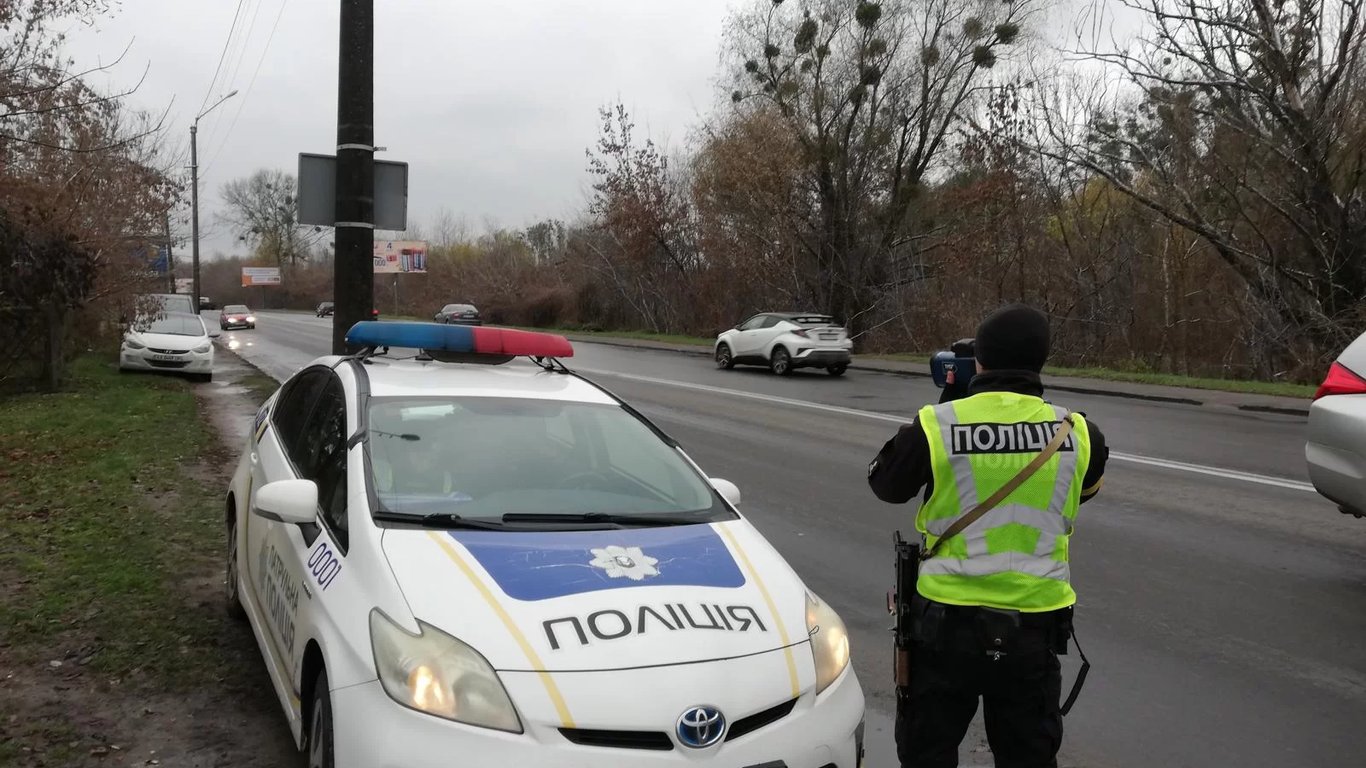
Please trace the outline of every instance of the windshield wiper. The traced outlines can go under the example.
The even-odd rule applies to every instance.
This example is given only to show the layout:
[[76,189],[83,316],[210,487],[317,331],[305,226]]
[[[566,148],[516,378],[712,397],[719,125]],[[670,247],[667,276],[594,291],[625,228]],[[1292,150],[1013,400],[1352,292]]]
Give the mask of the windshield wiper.
[[706,521],[698,516],[631,514],[618,514],[597,512],[587,513],[506,513],[501,518],[503,523],[586,524],[608,524],[622,526],[647,527],[698,524]]
[[415,515],[377,511],[373,516],[376,520],[417,525],[430,528],[455,529],[503,530],[503,523],[497,521],[466,518],[454,513],[433,513],[422,515]]

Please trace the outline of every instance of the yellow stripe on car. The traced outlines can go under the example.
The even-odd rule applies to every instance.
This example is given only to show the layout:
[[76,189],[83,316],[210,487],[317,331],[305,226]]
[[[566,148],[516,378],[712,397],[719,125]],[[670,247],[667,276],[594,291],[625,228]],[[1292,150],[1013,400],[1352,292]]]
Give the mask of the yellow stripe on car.
[[434,531],[429,531],[428,534],[471,582],[498,616],[526,656],[533,670],[537,672],[560,719],[563,727],[570,728],[575,727],[564,698],[553,678],[526,637],[488,587],[477,575],[446,537]]
[[794,699],[801,694],[796,664],[787,630],[773,598],[739,542],[728,527],[719,525],[715,527],[727,538],[750,578],[754,581],[760,592],[777,627],[784,652],[789,673],[792,693]]

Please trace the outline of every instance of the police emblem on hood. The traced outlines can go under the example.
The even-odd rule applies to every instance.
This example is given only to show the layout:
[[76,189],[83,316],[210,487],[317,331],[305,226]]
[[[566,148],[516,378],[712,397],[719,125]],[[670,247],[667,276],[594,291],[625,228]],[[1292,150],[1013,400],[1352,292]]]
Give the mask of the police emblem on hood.
[[660,575],[660,571],[656,567],[658,559],[645,555],[639,547],[625,547],[613,545],[601,548],[594,548],[590,550],[594,557],[589,565],[604,570],[610,578],[625,578],[635,581],[641,581],[648,577]]

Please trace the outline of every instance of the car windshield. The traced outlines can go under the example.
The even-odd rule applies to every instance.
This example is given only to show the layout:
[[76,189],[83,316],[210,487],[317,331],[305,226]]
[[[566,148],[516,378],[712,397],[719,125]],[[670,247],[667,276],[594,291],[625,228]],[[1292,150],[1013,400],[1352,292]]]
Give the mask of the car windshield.
[[230,305],[225,307],[223,311],[229,314],[245,314],[249,313],[249,309],[243,305]]
[[453,304],[447,306],[445,310],[448,313],[461,313],[474,311],[474,307],[466,304]]
[[144,318],[134,325],[138,332],[146,333],[196,337],[205,335],[205,330],[203,324],[197,317],[188,315],[168,315],[159,319],[153,320]]
[[417,515],[455,514],[466,520],[499,521],[504,514],[530,514],[639,516],[643,522],[656,515],[710,521],[732,517],[705,479],[675,450],[640,420],[620,406],[513,398],[470,397],[466,398],[372,399],[369,409],[368,444],[372,481],[382,512]]

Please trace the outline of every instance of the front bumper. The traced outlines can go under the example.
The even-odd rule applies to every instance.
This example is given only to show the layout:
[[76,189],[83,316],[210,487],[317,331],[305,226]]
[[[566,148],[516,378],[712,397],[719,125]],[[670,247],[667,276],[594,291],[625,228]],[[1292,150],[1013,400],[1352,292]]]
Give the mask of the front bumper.
[[147,349],[133,350],[123,347],[120,356],[120,368],[126,370],[203,374],[211,373],[213,369],[213,352],[197,353],[193,352],[175,353],[158,353]]
[[795,368],[814,367],[821,367],[848,366],[851,361],[851,352],[845,349],[809,348],[807,349],[799,349],[792,357],[792,363]]
[[555,674],[578,729],[612,728],[613,724],[651,719],[650,728],[668,733],[675,742],[668,750],[574,744],[561,730],[563,724],[549,706],[539,673],[504,673],[503,678],[520,714],[525,732],[514,734],[462,725],[404,708],[390,699],[377,681],[332,691],[337,768],[447,768],[453,761],[472,767],[565,768],[659,768],[687,766],[738,768],[859,768],[862,750],[864,698],[852,668],[818,697],[807,689],[786,717],[705,751],[679,747],[673,734],[676,719],[686,707],[708,700],[725,709],[724,701],[745,698],[748,676],[736,667],[743,659],[705,666],[729,669],[730,683],[719,686],[710,697],[701,698],[677,691],[698,688],[685,680],[699,671],[696,667],[592,673]]
[[225,330],[229,329],[244,328],[254,328],[255,324],[254,321],[220,321],[220,327]]

